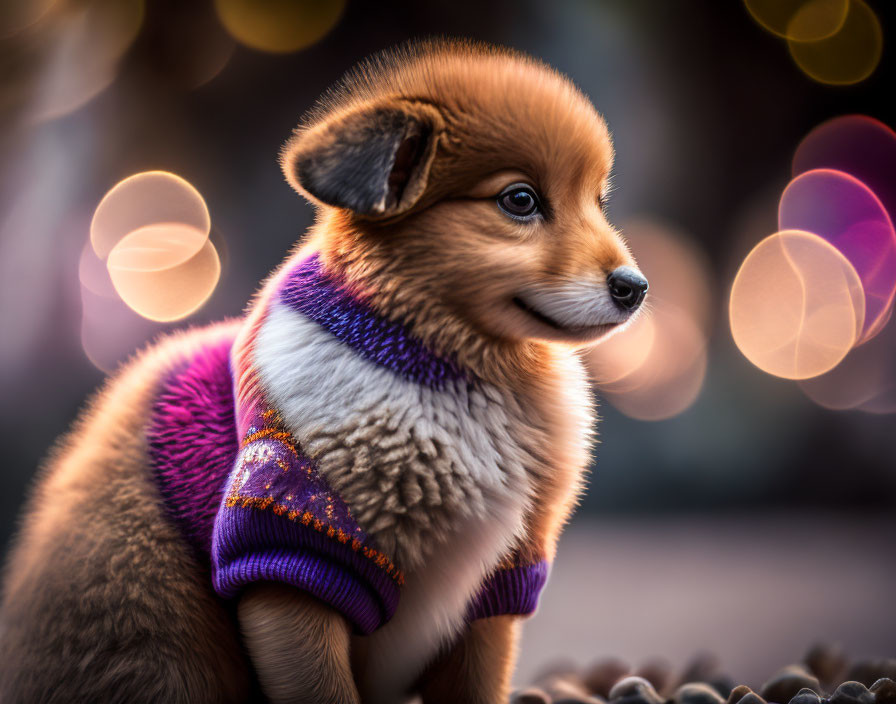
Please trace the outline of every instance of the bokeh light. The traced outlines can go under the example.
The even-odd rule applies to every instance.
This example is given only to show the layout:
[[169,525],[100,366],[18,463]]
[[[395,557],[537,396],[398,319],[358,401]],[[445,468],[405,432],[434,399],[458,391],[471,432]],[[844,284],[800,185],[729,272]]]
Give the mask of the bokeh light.
[[735,278],[729,303],[729,317],[733,338],[741,352],[755,365],[770,374],[791,379],[805,379],[825,373],[834,367],[845,357],[860,335],[864,322],[864,295],[859,277],[852,265],[834,246],[815,234],[796,230],[788,230],[776,233],[762,240],[745,259]]
[[221,268],[217,253],[206,233],[187,225],[172,223],[145,226],[129,234],[116,245],[109,254],[107,265],[113,285],[124,302],[143,317],[160,322],[176,320],[185,317],[200,307],[212,293],[219,279]]
[[310,46],[329,32],[341,17],[345,7],[345,0],[215,0],[215,7],[221,23],[236,40],[251,48],[272,53],[288,53]]
[[838,32],[844,24],[849,8],[849,0],[744,0],[744,4],[751,15],[760,25],[777,36],[802,41],[815,41],[829,37]]
[[706,368],[706,343],[710,317],[711,288],[703,255],[685,236],[664,224],[644,218],[625,223],[623,231],[639,266],[651,282],[646,311],[627,328],[589,350],[585,360],[601,395],[626,415],[643,420],[659,420],[679,414],[694,402],[702,386]]
[[152,272],[174,268],[187,261],[202,248],[209,239],[205,233],[189,225],[165,222],[140,228],[130,233],[115,245],[107,258],[107,267],[110,272],[125,272],[129,271]]
[[136,174],[118,183],[106,194],[97,207],[90,225],[90,251],[82,253],[79,270],[82,288],[94,296],[119,298],[136,313],[150,320],[164,322],[180,319],[197,310],[211,295],[220,277],[222,263],[210,238],[210,215],[202,195],[188,182],[175,174],[162,171],[150,171]]
[[219,75],[229,62],[236,48],[236,43],[229,33],[222,27],[215,13],[211,3],[178,3],[166,10],[167,21],[163,23],[149,22],[145,30],[145,39],[154,46],[151,68],[164,82],[181,89],[192,90],[207,83]]
[[110,296],[95,293],[82,284],[80,292],[82,313],[81,317],[80,340],[81,349],[90,362],[101,371],[111,373],[126,359],[134,353],[135,349],[141,342],[149,339],[158,332],[158,323],[142,317],[129,308],[117,295]]
[[837,32],[824,39],[809,41],[788,38],[787,42],[790,53],[797,66],[812,79],[822,83],[834,85],[847,85],[857,83],[870,76],[880,62],[883,41],[880,23],[876,15],[864,0],[850,0],[845,20]]
[[88,239],[85,243],[79,261],[79,280],[82,287],[95,295],[113,299],[118,297],[105,262],[97,255]]
[[676,307],[659,304],[651,310],[643,323],[655,328],[654,341],[644,362],[631,372],[617,381],[599,385],[601,394],[624,414],[640,420],[653,421],[671,418],[688,409],[698,396],[704,382],[707,363],[706,336],[690,315]]
[[838,366],[823,375],[799,382],[800,388],[811,399],[823,407],[833,410],[844,410],[853,409],[879,413],[896,413],[896,325],[889,324],[885,326],[879,335],[867,343],[852,350]]
[[778,225],[780,230],[804,230],[820,236],[839,250],[853,266],[861,281],[865,299],[865,323],[858,342],[867,340],[879,331],[896,293],[896,233],[885,209],[873,192],[859,180],[844,172],[827,169],[816,169],[797,176],[784,191],[779,204]]
[[880,121],[864,115],[846,115],[829,120],[817,126],[802,140],[793,157],[792,172],[793,177],[814,169],[832,169],[847,173],[861,181],[878,197],[888,212],[891,222],[896,222],[896,176],[893,171],[896,160],[896,132]]
[[591,373],[594,379],[604,386],[626,379],[646,363],[655,343],[657,331],[653,315],[648,313],[642,315],[627,328],[603,341],[589,353],[588,358]]
[[36,91],[33,118],[39,121],[54,119],[78,109],[104,90],[115,79],[119,61],[138,35],[144,16],[144,0],[91,0],[84,3],[70,4],[43,27],[40,38],[49,48]]
[[[210,230],[210,217],[205,201],[195,187],[181,177],[165,171],[150,171],[136,174],[121,181],[106,194],[96,209],[90,228],[90,238],[97,255],[102,258],[107,257],[117,243],[129,234],[145,226],[169,222],[187,225],[207,236]],[[202,242],[198,242],[195,251],[202,247]]]
[[9,37],[29,27],[44,17],[55,4],[56,0],[4,0],[0,5],[0,40]]
[[192,89],[202,86],[208,83],[220,74],[228,64],[235,50],[235,44],[228,35],[216,35],[201,46],[197,47],[188,58],[188,62],[182,71],[177,72],[178,80],[185,88]]

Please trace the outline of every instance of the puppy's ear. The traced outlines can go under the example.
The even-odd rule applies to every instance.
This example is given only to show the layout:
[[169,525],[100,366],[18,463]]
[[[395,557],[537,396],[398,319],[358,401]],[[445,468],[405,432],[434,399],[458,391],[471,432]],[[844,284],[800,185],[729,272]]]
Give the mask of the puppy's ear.
[[359,215],[371,217],[390,217],[404,213],[416,203],[425,190],[429,172],[444,123],[437,109],[427,104],[396,99],[360,107],[328,118],[322,123],[295,134],[282,150],[281,163],[288,181],[300,194],[325,204],[350,210]]

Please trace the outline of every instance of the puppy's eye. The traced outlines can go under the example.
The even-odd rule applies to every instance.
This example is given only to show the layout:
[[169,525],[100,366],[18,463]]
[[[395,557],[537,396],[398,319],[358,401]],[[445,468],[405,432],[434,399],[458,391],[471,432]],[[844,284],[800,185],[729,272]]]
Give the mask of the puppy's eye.
[[538,197],[530,186],[516,184],[505,189],[497,198],[498,205],[505,213],[515,219],[522,220],[530,220],[537,216],[540,212]]

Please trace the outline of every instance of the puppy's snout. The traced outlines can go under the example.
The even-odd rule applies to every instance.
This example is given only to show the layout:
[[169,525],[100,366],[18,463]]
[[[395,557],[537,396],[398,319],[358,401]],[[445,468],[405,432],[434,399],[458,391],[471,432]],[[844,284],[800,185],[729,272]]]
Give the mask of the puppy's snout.
[[628,266],[621,266],[614,270],[607,278],[607,282],[610,294],[615,303],[627,311],[634,311],[644,299],[648,288],[648,281],[637,271],[633,268]]

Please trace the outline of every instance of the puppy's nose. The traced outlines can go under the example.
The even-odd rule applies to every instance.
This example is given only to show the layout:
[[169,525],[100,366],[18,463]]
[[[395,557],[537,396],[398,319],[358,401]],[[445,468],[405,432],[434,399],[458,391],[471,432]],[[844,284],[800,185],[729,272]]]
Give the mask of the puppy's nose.
[[644,298],[648,289],[648,282],[641,274],[631,267],[627,266],[621,266],[614,270],[607,278],[610,295],[617,304],[626,310],[634,310],[640,305]]

